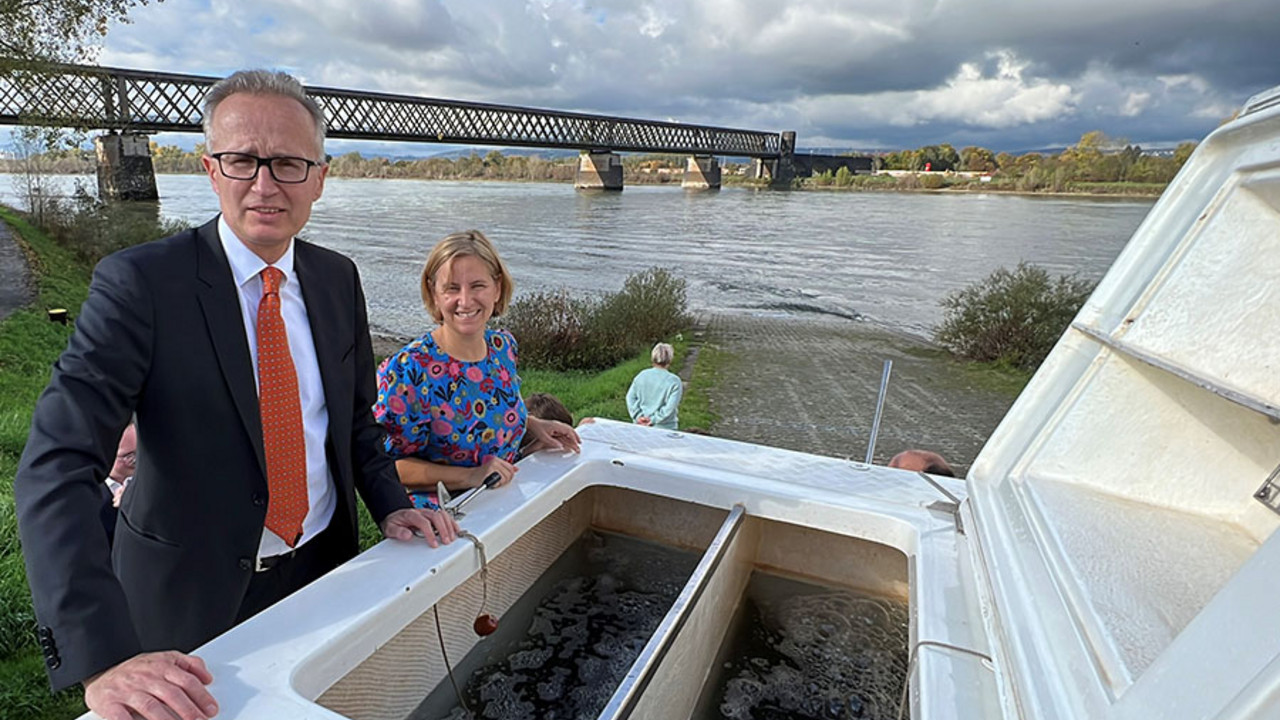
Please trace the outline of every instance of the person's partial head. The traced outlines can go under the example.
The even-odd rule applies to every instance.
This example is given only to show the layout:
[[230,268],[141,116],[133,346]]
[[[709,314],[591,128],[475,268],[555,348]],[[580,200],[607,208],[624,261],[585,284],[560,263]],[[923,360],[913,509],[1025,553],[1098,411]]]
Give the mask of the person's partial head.
[[561,401],[553,395],[548,393],[533,393],[526,398],[525,402],[528,414],[539,419],[559,421],[570,426],[574,425],[572,415]]
[[113,466],[109,473],[110,477],[118,482],[122,482],[126,478],[133,476],[136,468],[136,452],[137,448],[136,429],[132,422],[125,429],[119,441]]
[[240,240],[268,263],[277,260],[309,219],[312,205],[321,195],[328,167],[324,151],[324,115],[314,100],[306,95],[300,82],[285,73],[259,70],[239,71],[215,84],[205,95],[202,122],[205,135],[205,155],[201,158],[219,202],[223,217]]
[[654,365],[665,368],[670,365],[674,357],[674,349],[669,343],[657,343],[653,348],[651,352],[651,360]]
[[420,279],[420,291],[426,309],[434,319],[454,331],[466,334],[482,331],[490,318],[499,316],[507,310],[513,291],[513,284],[510,273],[490,241],[477,229],[452,234],[439,241],[429,254]]
[[955,477],[955,472],[949,464],[939,454],[930,451],[913,449],[901,452],[894,456],[889,463],[889,467],[897,468],[943,476]]

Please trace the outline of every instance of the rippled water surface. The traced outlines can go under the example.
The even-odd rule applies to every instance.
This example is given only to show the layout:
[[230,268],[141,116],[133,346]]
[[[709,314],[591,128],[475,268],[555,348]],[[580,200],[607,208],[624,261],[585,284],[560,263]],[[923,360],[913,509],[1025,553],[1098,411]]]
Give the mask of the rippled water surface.
[[[447,232],[479,228],[494,240],[517,280],[517,292],[565,287],[577,291],[615,291],[628,274],[656,265],[672,268],[688,280],[691,305],[700,310],[834,315],[861,318],[923,335],[942,318],[938,301],[948,293],[1022,260],[1046,266],[1050,271],[1100,278],[1147,212],[1153,201],[977,195],[756,191],[729,187],[717,193],[689,193],[671,186],[632,186],[617,194],[580,194],[567,185],[484,182],[445,182],[330,179],[306,232],[307,237],[351,256],[360,266],[375,328],[414,335],[427,327],[417,288],[418,274],[428,248]],[[204,176],[161,175],[157,178],[164,214],[202,223],[217,211],[217,201]],[[0,200],[14,200],[13,182],[0,178]]]
[[908,609],[905,603],[819,586],[757,571],[753,573],[721,654],[718,671],[714,670],[693,717],[697,720],[821,720],[847,719],[888,720],[896,718],[908,664]]

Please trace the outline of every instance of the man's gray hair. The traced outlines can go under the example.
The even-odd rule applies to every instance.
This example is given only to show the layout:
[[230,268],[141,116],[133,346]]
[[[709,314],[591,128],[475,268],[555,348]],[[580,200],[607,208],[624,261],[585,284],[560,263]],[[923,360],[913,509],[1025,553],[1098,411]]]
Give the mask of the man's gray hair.
[[657,365],[664,366],[668,366],[672,362],[674,355],[674,350],[671,344],[665,343],[658,343],[653,348],[651,354],[652,362]]
[[323,112],[315,101],[307,95],[301,83],[288,73],[258,69],[238,71],[214,84],[205,94],[202,110],[202,125],[207,149],[212,150],[212,139],[213,119],[217,106],[224,100],[237,93],[246,93],[260,95],[273,95],[297,100],[307,111],[316,126],[316,145],[319,155],[316,160],[324,163],[325,120]]

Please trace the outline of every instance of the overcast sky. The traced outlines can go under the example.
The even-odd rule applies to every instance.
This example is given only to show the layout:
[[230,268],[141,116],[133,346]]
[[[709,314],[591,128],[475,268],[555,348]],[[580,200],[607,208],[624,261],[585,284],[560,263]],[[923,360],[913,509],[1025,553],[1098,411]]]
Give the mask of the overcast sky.
[[[904,148],[944,142],[1012,151],[1068,145],[1095,129],[1151,147],[1202,138],[1253,94],[1280,83],[1280,6],[1273,0],[534,0],[168,0],[131,11],[132,24],[111,27],[99,62],[105,65],[219,76],[244,66],[290,70],[307,84],[775,131],[796,130],[800,147]],[[387,150],[369,143],[334,143],[329,152]],[[430,145],[406,153],[430,153]]]

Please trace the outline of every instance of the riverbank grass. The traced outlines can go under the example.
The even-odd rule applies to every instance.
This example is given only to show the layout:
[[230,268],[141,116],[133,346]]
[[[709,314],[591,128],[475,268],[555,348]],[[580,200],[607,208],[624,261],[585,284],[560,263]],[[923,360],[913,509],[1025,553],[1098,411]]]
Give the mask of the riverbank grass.
[[944,381],[942,377],[937,378],[938,386],[943,389],[955,387],[976,388],[1012,398],[1020,394],[1033,376],[1035,371],[1000,363],[967,361],[956,357],[949,351],[940,347],[930,346],[926,347],[903,348],[902,352],[906,355],[941,364],[954,365],[960,369],[960,375],[949,383]]
[[[570,411],[577,423],[587,417],[597,417],[630,422],[625,399],[626,394],[635,375],[650,366],[650,350],[646,351],[608,370],[594,373],[574,371],[561,372],[540,370],[521,371],[522,390],[525,395],[540,392],[555,394]],[[689,383],[679,411],[680,426],[705,428],[715,420],[706,402],[706,392],[714,374],[708,369]],[[671,367],[682,368],[690,354],[691,343],[682,336],[671,340],[676,353]],[[702,366],[706,347],[698,355],[698,367]]]
[[18,310],[0,323],[0,716],[9,720],[48,720],[69,718],[85,712],[81,692],[73,688],[53,696],[49,691],[42,658],[35,641],[35,621],[18,536],[13,494],[13,483],[19,458],[25,442],[35,401],[48,382],[54,361],[65,347],[73,327],[49,322],[44,309],[58,307],[77,310],[88,295],[88,268],[9,209],[0,208],[0,220],[7,222],[32,261],[38,295],[31,307]]

